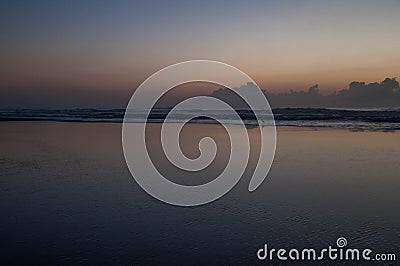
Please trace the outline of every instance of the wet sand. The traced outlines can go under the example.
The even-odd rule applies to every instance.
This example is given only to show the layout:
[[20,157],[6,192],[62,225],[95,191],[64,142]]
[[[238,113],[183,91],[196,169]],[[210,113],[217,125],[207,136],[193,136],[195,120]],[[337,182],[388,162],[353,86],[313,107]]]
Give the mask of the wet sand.
[[[237,186],[225,196],[213,203],[195,208],[174,207],[160,202],[147,195],[133,180],[124,161],[121,143],[121,123],[9,122],[0,122],[0,251],[2,262],[30,264],[46,263],[65,264],[87,263],[92,264],[167,264],[191,261],[195,264],[246,264],[258,262],[255,253],[264,243],[278,247],[323,247],[334,244],[339,235],[346,237],[351,246],[359,248],[370,247],[377,251],[397,253],[400,247],[400,231],[398,205],[400,201],[400,132],[352,132],[346,130],[278,127],[278,140],[275,160],[267,179],[254,193],[248,193],[247,188],[256,154],[252,154],[249,168]],[[225,166],[229,145],[226,134],[216,125],[191,125],[185,127],[182,141],[184,153],[193,157],[198,156],[197,140],[204,136],[214,136],[220,149],[215,163],[201,173],[190,177],[169,165],[157,148],[158,138],[156,133],[150,135],[152,153],[162,172],[167,173],[172,180],[186,184],[197,184],[210,181]],[[252,144],[257,146],[257,131],[251,128]],[[157,132],[159,124],[151,124],[149,130]]]

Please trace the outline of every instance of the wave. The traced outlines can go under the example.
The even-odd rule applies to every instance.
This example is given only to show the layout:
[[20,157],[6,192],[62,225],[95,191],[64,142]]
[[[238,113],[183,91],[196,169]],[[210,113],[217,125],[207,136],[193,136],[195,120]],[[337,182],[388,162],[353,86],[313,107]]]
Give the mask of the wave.
[[[336,128],[344,128],[352,130],[370,130],[389,131],[400,130],[400,108],[349,109],[329,108],[278,108],[273,110],[274,117],[276,125],[281,126],[317,127]],[[58,110],[40,109],[4,109],[0,111],[0,121],[53,121],[76,122],[109,122],[122,123],[125,113],[125,109],[110,109],[106,110],[96,109],[62,109]],[[163,122],[171,109],[153,109],[147,119],[147,122]],[[237,111],[243,122],[247,125],[258,125],[253,112],[249,110],[242,109]],[[146,121],[145,112],[142,110],[133,110],[126,114],[130,122],[142,122]],[[210,114],[214,114],[227,120],[232,124],[236,124],[239,122],[232,118],[223,110],[210,110]],[[189,115],[196,114],[197,109],[181,111],[181,116],[173,117],[172,120],[178,122],[185,117]],[[217,123],[206,117],[199,117],[190,121],[193,123]],[[261,125],[269,125],[271,121],[268,112],[265,112],[265,116],[261,116]]]

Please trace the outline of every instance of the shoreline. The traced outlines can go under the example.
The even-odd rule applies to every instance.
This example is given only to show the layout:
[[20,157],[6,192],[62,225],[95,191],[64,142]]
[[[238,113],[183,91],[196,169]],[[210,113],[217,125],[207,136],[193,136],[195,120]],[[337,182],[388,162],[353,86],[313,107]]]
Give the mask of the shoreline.
[[[317,248],[337,240],[338,234],[346,237],[353,246],[371,246],[378,251],[391,252],[399,248],[398,237],[400,233],[398,212],[393,211],[399,201],[399,181],[400,133],[389,134],[381,132],[353,132],[341,129],[323,129],[277,126],[277,149],[271,169],[262,185],[253,193],[248,193],[248,186],[257,158],[257,152],[251,152],[247,168],[237,185],[227,194],[211,204],[187,209],[166,205],[149,196],[134,180],[127,167],[122,148],[122,125],[113,123],[20,122],[0,122],[0,148],[1,186],[0,201],[4,215],[0,223],[1,238],[0,245],[6,261],[21,257],[34,261],[51,254],[55,261],[77,263],[86,258],[96,259],[121,258],[121,264],[128,264],[133,253],[144,265],[152,255],[154,242],[160,243],[161,259],[169,258],[169,249],[180,256],[196,256],[195,247],[209,254],[214,248],[209,243],[221,238],[221,256],[232,258],[232,264],[259,249],[261,243],[291,243],[296,246],[311,242]],[[161,152],[159,132],[162,124],[149,124],[149,155],[159,171],[165,173],[171,181],[186,185],[197,185],[211,181],[224,169],[229,157],[229,139],[221,126],[192,124],[184,127],[180,136],[182,151],[191,158],[198,156],[198,141],[205,136],[212,136],[219,148],[212,164],[203,171],[188,173],[174,167]],[[258,146],[257,130],[247,130],[253,145]],[[182,242],[194,248],[182,250]],[[243,230],[244,220],[247,229]]]
[[[374,133],[378,132],[385,133],[393,133],[395,134],[400,132],[400,129],[388,130],[378,129],[374,130],[362,129],[356,130],[349,128],[344,128],[321,126],[313,126],[291,125],[275,125],[277,132],[284,131],[345,131],[355,133]],[[89,124],[98,125],[102,124],[107,125],[115,125],[120,124],[122,129],[123,122],[117,121],[73,121],[45,120],[0,120],[0,125],[5,124],[69,124],[80,124],[91,125]],[[218,126],[218,123],[187,123],[188,125],[205,126]],[[257,127],[254,125],[245,125],[249,131],[250,130]],[[146,123],[157,125],[162,123],[157,121],[148,122]],[[235,124],[228,124],[227,126],[237,127],[241,125]],[[144,122],[131,122],[129,123],[139,124]],[[169,123],[172,124],[180,124],[178,123]]]

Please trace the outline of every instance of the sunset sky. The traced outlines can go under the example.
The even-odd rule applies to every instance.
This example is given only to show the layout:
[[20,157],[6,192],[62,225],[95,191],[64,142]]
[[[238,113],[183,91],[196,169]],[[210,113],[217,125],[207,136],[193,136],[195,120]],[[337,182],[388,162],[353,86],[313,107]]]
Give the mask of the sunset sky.
[[346,88],[350,81],[380,81],[387,77],[400,76],[400,1],[253,1],[249,3],[245,1],[139,1],[2,1],[0,11],[0,29],[1,33],[0,52],[0,107],[124,107],[134,89],[151,74],[164,67],[181,61],[197,59],[210,59],[228,63],[244,71],[254,79],[261,88],[276,92],[306,89],[317,82],[323,94]]

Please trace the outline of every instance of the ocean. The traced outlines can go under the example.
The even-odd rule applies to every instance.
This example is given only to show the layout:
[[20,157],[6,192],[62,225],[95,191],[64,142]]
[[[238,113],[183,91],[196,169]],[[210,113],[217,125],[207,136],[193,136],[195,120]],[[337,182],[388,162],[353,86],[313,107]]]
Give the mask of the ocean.
[[[365,130],[378,131],[391,131],[400,130],[400,108],[349,109],[309,108],[278,108],[272,110],[274,117],[276,126],[286,126],[309,127],[347,129],[355,131]],[[0,112],[0,121],[53,121],[76,122],[113,122],[122,123],[125,113],[125,109],[62,109],[58,110],[42,109],[2,109]],[[163,122],[170,109],[153,109],[147,119],[147,122]],[[245,125],[255,125],[258,124],[252,111],[246,110],[237,110]],[[142,122],[146,121],[143,110],[133,110],[128,112],[129,122]],[[227,120],[231,124],[236,124],[240,122],[226,114],[224,110],[208,110],[210,114],[219,116]],[[191,123],[210,124],[217,123],[216,121],[204,117],[200,117],[191,121]],[[265,117],[261,116],[260,124],[268,124],[270,120],[269,112],[265,112]],[[182,110],[182,118],[192,114],[196,114],[197,110]],[[178,117],[169,121],[176,122],[180,122],[180,118]]]

